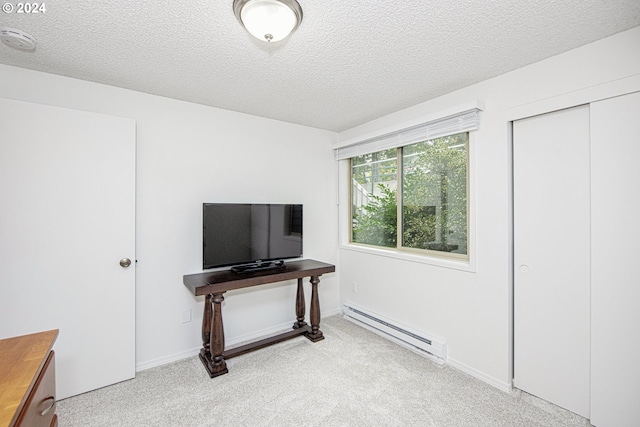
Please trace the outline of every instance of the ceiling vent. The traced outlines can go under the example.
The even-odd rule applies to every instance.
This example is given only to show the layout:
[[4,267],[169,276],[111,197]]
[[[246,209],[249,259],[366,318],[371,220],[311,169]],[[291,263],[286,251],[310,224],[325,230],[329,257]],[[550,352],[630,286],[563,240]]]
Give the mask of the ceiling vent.
[[34,50],[36,45],[36,39],[32,36],[20,30],[16,29],[3,27],[4,28],[0,28],[0,40],[5,44],[13,48],[23,50]]

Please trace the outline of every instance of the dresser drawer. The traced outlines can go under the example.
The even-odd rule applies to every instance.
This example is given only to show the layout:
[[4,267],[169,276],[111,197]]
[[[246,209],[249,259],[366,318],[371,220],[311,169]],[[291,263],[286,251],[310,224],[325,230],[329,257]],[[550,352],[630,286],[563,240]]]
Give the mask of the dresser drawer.
[[50,351],[41,373],[38,377],[34,386],[16,423],[16,426],[27,427],[48,427],[57,425],[57,417],[55,414],[56,405],[55,394],[55,355],[54,351]]

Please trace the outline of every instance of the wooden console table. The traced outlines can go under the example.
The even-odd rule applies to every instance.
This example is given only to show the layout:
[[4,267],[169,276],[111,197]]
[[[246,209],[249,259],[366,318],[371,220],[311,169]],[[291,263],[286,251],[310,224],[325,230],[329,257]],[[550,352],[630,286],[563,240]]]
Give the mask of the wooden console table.
[[[239,274],[229,270],[209,272],[187,275],[183,276],[183,284],[196,296],[206,296],[202,327],[202,335],[203,347],[200,352],[199,356],[211,378],[227,373],[226,359],[241,355],[264,347],[302,335],[314,342],[324,339],[323,333],[319,330],[320,318],[320,307],[318,295],[319,276],[335,271],[335,266],[313,260],[302,260],[285,263],[284,269]],[[221,306],[226,291],[284,281],[297,279],[297,290],[295,310],[297,319],[293,326],[293,330],[271,337],[225,351],[224,335]],[[310,327],[305,321],[305,301],[302,281],[303,277],[309,277],[312,285],[312,293],[310,309]]]

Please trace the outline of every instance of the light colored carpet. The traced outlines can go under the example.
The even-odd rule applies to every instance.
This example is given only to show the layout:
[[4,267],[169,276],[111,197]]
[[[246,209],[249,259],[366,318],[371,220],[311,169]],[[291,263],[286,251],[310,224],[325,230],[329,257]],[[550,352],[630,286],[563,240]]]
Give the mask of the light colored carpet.
[[135,379],[60,401],[57,408],[60,427],[75,426],[89,427],[98,426],[361,426],[590,426],[589,422],[583,418],[522,392],[506,393],[450,367],[437,365],[428,359],[385,339],[338,316],[331,316],[320,323],[326,339],[315,344],[301,337],[228,360],[229,374],[210,379],[197,356],[138,373]]

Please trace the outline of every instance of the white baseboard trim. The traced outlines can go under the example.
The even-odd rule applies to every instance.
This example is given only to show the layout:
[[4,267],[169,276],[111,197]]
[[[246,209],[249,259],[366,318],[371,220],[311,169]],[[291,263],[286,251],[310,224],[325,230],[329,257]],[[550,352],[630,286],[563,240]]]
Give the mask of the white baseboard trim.
[[[323,318],[328,317],[339,314],[342,315],[342,311],[341,307],[337,307],[334,309],[326,311],[328,312],[323,313],[321,317]],[[321,330],[322,328],[322,322],[321,324]]]
[[482,372],[450,357],[448,357],[446,361],[447,365],[459,370],[493,386],[507,393],[511,393],[512,389],[511,383],[505,383],[485,374]]
[[[230,348],[245,343],[268,337],[282,332],[291,328],[295,320],[296,319],[271,327],[238,336],[225,341],[225,347]],[[201,347],[197,347],[186,350],[154,359],[142,362],[136,364],[136,372],[138,372],[182,360],[199,354]],[[322,318],[342,313],[339,307],[325,313]],[[322,321],[320,327],[322,331]]]
[[143,371],[152,368],[164,365],[188,358],[198,354],[201,347],[197,347],[180,352],[168,355],[158,358],[142,362],[136,364],[136,372]]

